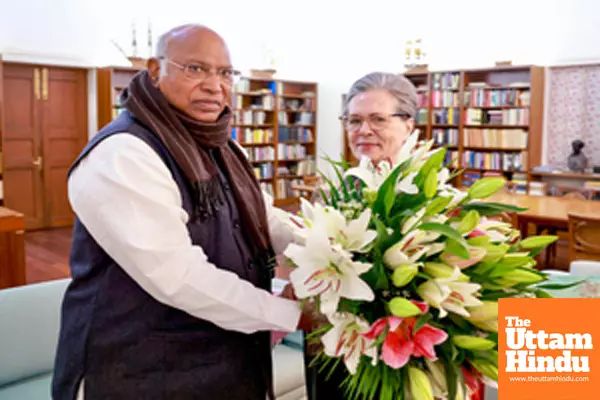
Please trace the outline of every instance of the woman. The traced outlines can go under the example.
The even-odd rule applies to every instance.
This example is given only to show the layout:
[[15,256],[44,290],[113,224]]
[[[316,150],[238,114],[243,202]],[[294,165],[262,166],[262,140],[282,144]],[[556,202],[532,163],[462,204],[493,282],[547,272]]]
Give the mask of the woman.
[[[349,136],[350,147],[354,157],[358,159],[367,156],[376,163],[386,159],[392,162],[398,157],[402,146],[414,128],[414,119],[418,105],[417,93],[413,84],[403,76],[391,73],[375,72],[366,75],[355,82],[350,89],[343,110],[342,118]],[[306,377],[309,400],[330,400],[345,399],[344,388],[340,386],[346,376],[344,363],[340,363],[334,372],[327,379],[332,363],[320,371],[321,365],[312,362],[320,349],[318,343],[305,342]]]

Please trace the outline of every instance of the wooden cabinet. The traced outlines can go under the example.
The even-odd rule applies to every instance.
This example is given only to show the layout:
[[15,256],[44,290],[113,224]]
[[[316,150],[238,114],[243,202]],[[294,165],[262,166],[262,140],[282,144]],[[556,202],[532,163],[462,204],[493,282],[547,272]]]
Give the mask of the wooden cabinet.
[[4,205],[25,215],[25,229],[34,229],[67,226],[73,224],[74,216],[69,204],[67,193],[67,171],[87,141],[87,70],[23,64],[4,63],[2,72],[4,101],[2,142],[4,167],[3,172]]
[[142,68],[140,67],[105,67],[97,70],[97,100],[98,130],[99,130],[116,118],[123,109],[120,103],[120,97],[121,93],[129,84],[131,80]]
[[26,285],[25,251],[24,232],[24,220],[23,215],[8,209],[0,207],[0,289],[22,285]]

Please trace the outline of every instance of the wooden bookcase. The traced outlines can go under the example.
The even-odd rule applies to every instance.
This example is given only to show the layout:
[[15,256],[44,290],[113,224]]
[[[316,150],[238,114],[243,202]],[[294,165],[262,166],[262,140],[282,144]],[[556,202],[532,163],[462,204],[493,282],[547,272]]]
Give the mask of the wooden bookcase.
[[131,80],[142,68],[140,67],[126,67],[117,66],[111,67],[101,68],[97,70],[97,106],[98,130],[99,130],[118,116],[123,109],[119,103],[119,96],[122,90],[126,88]]
[[[429,140],[433,139],[436,146],[445,146],[449,149],[446,161],[457,160],[453,167],[465,169],[463,173],[454,183],[458,186],[468,186],[481,177],[492,175],[502,175],[527,191],[532,180],[531,169],[541,163],[544,96],[544,68],[537,66],[501,66],[487,69],[471,69],[404,74],[417,88],[421,107],[416,118],[416,127],[423,132],[422,138]],[[344,135],[345,156],[348,161],[352,161],[346,135]]]
[[249,77],[243,77],[238,83],[233,94],[232,105],[235,117],[232,126],[232,137],[240,143],[246,150],[264,190],[272,194],[278,207],[291,205],[299,201],[300,193],[292,189],[292,185],[303,183],[304,177],[315,175],[316,171],[317,117],[317,83]]

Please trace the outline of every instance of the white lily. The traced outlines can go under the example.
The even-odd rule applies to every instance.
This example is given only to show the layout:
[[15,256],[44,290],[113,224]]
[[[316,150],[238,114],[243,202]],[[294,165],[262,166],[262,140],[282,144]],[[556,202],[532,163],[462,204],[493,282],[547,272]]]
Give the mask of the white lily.
[[348,370],[351,374],[355,374],[362,355],[365,355],[371,358],[373,365],[376,365],[378,360],[378,353],[377,348],[372,340],[367,339],[363,334],[369,331],[370,327],[368,322],[350,313],[339,313],[328,315],[329,320],[334,327],[321,337],[325,354],[331,357],[339,357],[344,356],[343,360]]
[[445,188],[446,184],[450,177],[450,172],[448,168],[444,167],[439,171],[437,175],[438,183],[438,190],[442,190]]
[[290,273],[290,278],[298,298],[303,298],[319,296],[322,314],[329,314],[336,311],[341,297],[350,299],[372,301],[374,297],[374,293],[368,284],[361,279],[360,275],[371,269],[373,264],[353,261],[350,253],[337,244],[332,245],[325,231],[320,229],[311,229],[307,238],[305,247],[292,243],[286,249],[283,254],[293,261],[297,267]]
[[420,130],[414,130],[404,143],[400,151],[394,161],[395,165],[401,164],[410,158],[417,143],[420,134]]
[[470,314],[465,307],[473,307],[483,305],[483,302],[473,295],[482,288],[479,284],[458,281],[461,274],[460,268],[455,268],[452,276],[445,278],[437,278],[429,280],[421,284],[417,289],[417,293],[431,306],[440,310],[440,318],[445,317],[449,311],[468,318]]
[[383,161],[375,165],[370,158],[363,156],[358,166],[349,169],[345,172],[344,177],[353,176],[357,178],[363,182],[368,190],[377,191],[381,185],[390,174],[392,171],[392,165],[387,161]]
[[[377,238],[377,231],[368,229],[372,212],[370,208],[365,209],[358,218],[347,221],[341,212],[333,207],[310,203],[304,199],[301,199],[301,209],[307,225],[310,230],[324,230],[330,240],[341,245],[343,249],[353,252],[364,252],[368,250],[368,246]],[[306,229],[303,233],[305,237],[311,233]]]
[[414,180],[418,173],[418,171],[416,171],[408,174],[408,175],[397,182],[395,188],[395,193],[399,193],[403,192],[409,194],[418,194],[418,188],[414,182]]
[[412,230],[407,234],[397,243],[387,249],[383,256],[384,263],[391,269],[395,269],[403,265],[416,264],[421,257],[429,251],[431,250],[431,241],[436,240],[439,235],[436,233],[419,230]]
[[487,217],[481,217],[481,218],[476,228],[471,232],[471,236],[478,236],[485,235],[489,237],[491,242],[498,242],[503,243],[507,242],[512,235],[514,230],[511,224],[505,222],[488,219]]

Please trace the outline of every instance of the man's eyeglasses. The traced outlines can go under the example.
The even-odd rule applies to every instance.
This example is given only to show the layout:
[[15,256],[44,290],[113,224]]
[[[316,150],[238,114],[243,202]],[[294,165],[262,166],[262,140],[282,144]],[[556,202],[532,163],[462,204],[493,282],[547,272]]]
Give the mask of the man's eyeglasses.
[[385,129],[389,126],[391,122],[393,117],[399,117],[403,119],[407,119],[411,117],[406,113],[395,113],[391,114],[372,114],[365,118],[366,117],[357,116],[353,115],[349,116],[341,116],[340,118],[343,122],[345,126],[348,131],[358,131],[366,120],[370,127],[374,130],[380,130]]
[[241,75],[241,72],[232,68],[227,67],[223,68],[216,68],[201,64],[191,64],[183,65],[165,57],[159,57],[159,59],[164,60],[181,69],[186,77],[192,80],[201,81],[210,78],[212,74],[216,74],[221,82],[228,85],[234,84]]

